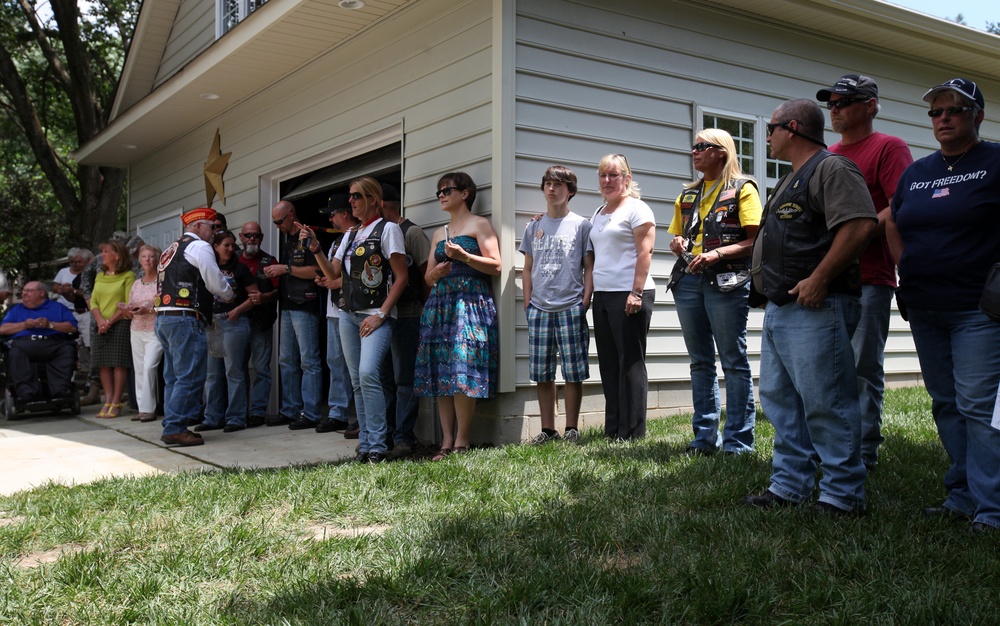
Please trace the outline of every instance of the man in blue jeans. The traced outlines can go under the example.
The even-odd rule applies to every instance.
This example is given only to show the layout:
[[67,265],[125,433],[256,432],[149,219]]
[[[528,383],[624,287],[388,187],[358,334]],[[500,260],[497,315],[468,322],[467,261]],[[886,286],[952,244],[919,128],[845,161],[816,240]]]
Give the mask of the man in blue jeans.
[[212,318],[213,295],[229,303],[236,296],[218,266],[213,248],[208,242],[214,231],[215,211],[209,208],[198,208],[181,215],[186,233],[162,253],[158,264],[159,280],[159,293],[154,302],[156,311],[155,332],[164,349],[164,412],[162,442],[176,446],[195,446],[204,444],[202,436],[187,429],[187,424],[196,420],[203,412],[203,395],[207,373],[207,341],[204,324]]
[[263,269],[278,263],[277,259],[263,250],[262,245],[263,234],[259,223],[250,221],[243,225],[240,234],[243,250],[239,257],[239,261],[248,267],[257,280],[258,293],[250,295],[250,300],[254,305],[247,315],[251,327],[249,361],[255,371],[252,387],[249,380],[249,368],[245,366],[245,374],[250,392],[250,410],[247,427],[256,427],[264,424],[272,385],[271,362],[273,350],[273,325],[277,319],[278,279],[267,277]]
[[760,390],[761,406],[775,430],[771,483],[765,494],[747,496],[743,503],[762,508],[799,505],[812,497],[818,461],[822,472],[816,509],[827,514],[859,514],[864,512],[866,471],[860,453],[861,419],[853,352],[850,339],[860,317],[860,275],[858,258],[876,228],[877,216],[860,169],[847,158],[827,152],[823,143],[824,117],[816,102],[799,98],[778,106],[766,128],[773,158],[790,161],[794,170],[779,181],[765,208],[751,257],[754,289],[767,297],[762,336]]
[[299,240],[295,224],[299,219],[292,203],[282,200],[272,208],[272,220],[280,232],[288,236],[283,262],[263,269],[267,278],[279,278],[280,328],[279,364],[281,387],[281,406],[279,415],[266,421],[267,426],[287,425],[292,430],[315,429],[321,417],[320,412],[323,374],[319,342],[319,298],[320,288],[315,282],[318,266],[309,247]]

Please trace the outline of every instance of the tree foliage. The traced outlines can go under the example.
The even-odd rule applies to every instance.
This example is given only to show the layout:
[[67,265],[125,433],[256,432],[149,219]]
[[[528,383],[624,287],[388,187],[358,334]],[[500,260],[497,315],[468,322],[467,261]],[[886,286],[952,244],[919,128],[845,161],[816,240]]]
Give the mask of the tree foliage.
[[[0,183],[5,236],[10,240],[28,241],[41,235],[48,239],[47,259],[62,253],[51,248],[71,243],[91,246],[115,230],[126,173],[120,169],[82,165],[71,160],[69,153],[98,134],[107,124],[119,75],[134,27],[139,0],[100,0],[80,6],[72,0],[50,0],[42,4],[32,0],[0,0],[0,128],[3,132],[0,148]],[[38,211],[53,210],[65,226],[65,241],[56,240],[58,229],[41,232],[29,230],[40,224],[6,221],[7,216],[16,214],[16,203],[26,203]],[[19,264],[35,259],[29,245],[22,244],[16,257]]]

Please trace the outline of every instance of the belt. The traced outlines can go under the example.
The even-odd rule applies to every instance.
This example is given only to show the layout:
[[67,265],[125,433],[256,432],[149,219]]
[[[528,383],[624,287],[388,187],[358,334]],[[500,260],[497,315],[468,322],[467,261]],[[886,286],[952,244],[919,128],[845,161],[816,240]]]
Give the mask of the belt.
[[14,338],[15,341],[18,340],[43,341],[50,340],[60,340],[68,338],[64,335],[23,335]]
[[182,310],[167,310],[165,311],[157,311],[156,315],[171,316],[190,316],[197,317],[198,313],[196,311]]

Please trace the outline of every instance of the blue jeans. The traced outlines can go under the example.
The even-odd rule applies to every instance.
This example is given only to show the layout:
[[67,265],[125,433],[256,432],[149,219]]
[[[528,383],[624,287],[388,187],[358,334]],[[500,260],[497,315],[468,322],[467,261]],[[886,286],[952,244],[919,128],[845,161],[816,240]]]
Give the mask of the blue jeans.
[[909,321],[927,391],[933,400],[932,411],[941,441],[951,460],[944,482],[948,493],[944,506],[955,511],[974,516],[974,521],[1000,528],[1000,431],[991,427],[991,419],[1000,378],[1000,326],[978,311],[933,311],[909,308]]
[[380,371],[381,364],[390,347],[395,319],[387,317],[379,328],[363,339],[360,335],[360,326],[369,315],[362,313],[341,311],[339,324],[342,344],[351,379],[359,425],[359,453],[379,452],[383,453],[387,450],[386,439],[386,408]]
[[203,411],[203,398],[207,366],[207,339],[203,323],[193,316],[165,316],[161,314],[155,318],[155,333],[164,348],[164,406],[163,435],[174,435],[186,431],[188,421],[200,417]]
[[690,368],[694,414],[693,421],[694,440],[690,446],[711,452],[719,447],[719,426],[721,414],[721,403],[715,357],[717,348],[725,378],[726,392],[726,419],[721,443],[726,452],[740,453],[752,450],[754,445],[755,409],[752,376],[746,350],[746,328],[749,309],[748,299],[749,286],[727,293],[720,293],[697,276],[684,275],[673,292],[684,341],[691,360]]
[[861,307],[861,318],[851,340],[854,349],[861,417],[861,451],[863,462],[874,465],[878,459],[878,448],[884,441],[881,432],[884,385],[884,350],[889,328],[891,304],[894,292],[892,286],[864,284],[862,288]]
[[235,322],[216,316],[215,321],[222,330],[225,357],[209,357],[208,362],[206,390],[205,423],[214,426],[232,425],[245,427],[247,414],[247,391],[244,367],[250,334],[250,326],[246,317],[240,317]]
[[281,415],[297,420],[302,413],[309,420],[316,422],[320,419],[320,406],[322,391],[322,379],[323,373],[319,350],[319,316],[313,311],[294,311],[282,310],[280,316],[280,330],[279,365],[281,380]]
[[420,317],[401,317],[396,319],[391,345],[391,353],[396,392],[394,428],[392,434],[394,444],[404,443],[411,446],[415,443],[414,431],[419,409],[419,398],[413,393],[415,363],[419,342]]
[[328,418],[348,422],[349,420],[348,409],[352,392],[351,390],[350,373],[347,366],[342,347],[339,328],[339,318],[327,317],[327,350],[326,359],[330,374],[330,382],[328,396]]
[[[261,330],[251,328],[249,338],[250,347],[249,354],[249,363],[253,366],[254,378],[250,394],[250,414],[254,416],[263,416],[267,413],[272,382],[271,361],[273,350],[273,335],[272,328]],[[249,382],[249,368],[244,370],[245,380]]]
[[770,491],[788,500],[798,503],[810,498],[816,479],[817,457],[822,471],[819,487],[819,500],[845,510],[860,511],[864,509],[866,471],[860,456],[860,413],[853,351],[849,340],[860,316],[859,298],[838,294],[829,294],[820,309],[807,309],[794,302],[781,306],[769,302],[766,307],[762,335],[760,397],[765,414],[775,429],[774,449]]

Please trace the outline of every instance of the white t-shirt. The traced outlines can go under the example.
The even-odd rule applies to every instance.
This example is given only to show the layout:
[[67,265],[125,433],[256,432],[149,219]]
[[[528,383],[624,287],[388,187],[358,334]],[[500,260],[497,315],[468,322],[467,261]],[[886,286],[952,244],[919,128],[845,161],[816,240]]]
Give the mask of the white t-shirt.
[[[344,241],[337,251],[336,257],[342,261],[342,271],[345,281],[349,279],[352,259],[356,257],[352,254],[346,254],[349,246],[352,252],[358,247],[358,243],[366,240],[370,234],[383,219],[378,219],[359,229],[355,235],[351,246],[346,245],[350,237],[350,233],[345,234]],[[381,244],[382,251],[387,260],[394,254],[405,254],[404,238],[401,230],[397,224],[390,222],[386,222],[382,235]],[[377,307],[356,311],[360,313],[376,314],[380,309]],[[390,313],[391,318],[397,316],[395,305]],[[389,276],[389,285],[391,289],[393,278],[391,270]]]
[[[54,283],[68,284],[72,284],[76,276],[71,271],[68,266],[60,269],[53,280]],[[68,308],[74,310],[74,304],[61,295],[57,295],[54,299]]]
[[[633,230],[641,225],[649,223],[655,224],[654,214],[646,203],[633,197],[627,197],[613,213],[604,216],[599,209],[591,219],[592,225],[589,248],[595,254],[593,276],[594,290],[605,292],[627,292],[632,290],[637,259],[637,255]],[[656,288],[651,275],[647,274],[643,289]]]

